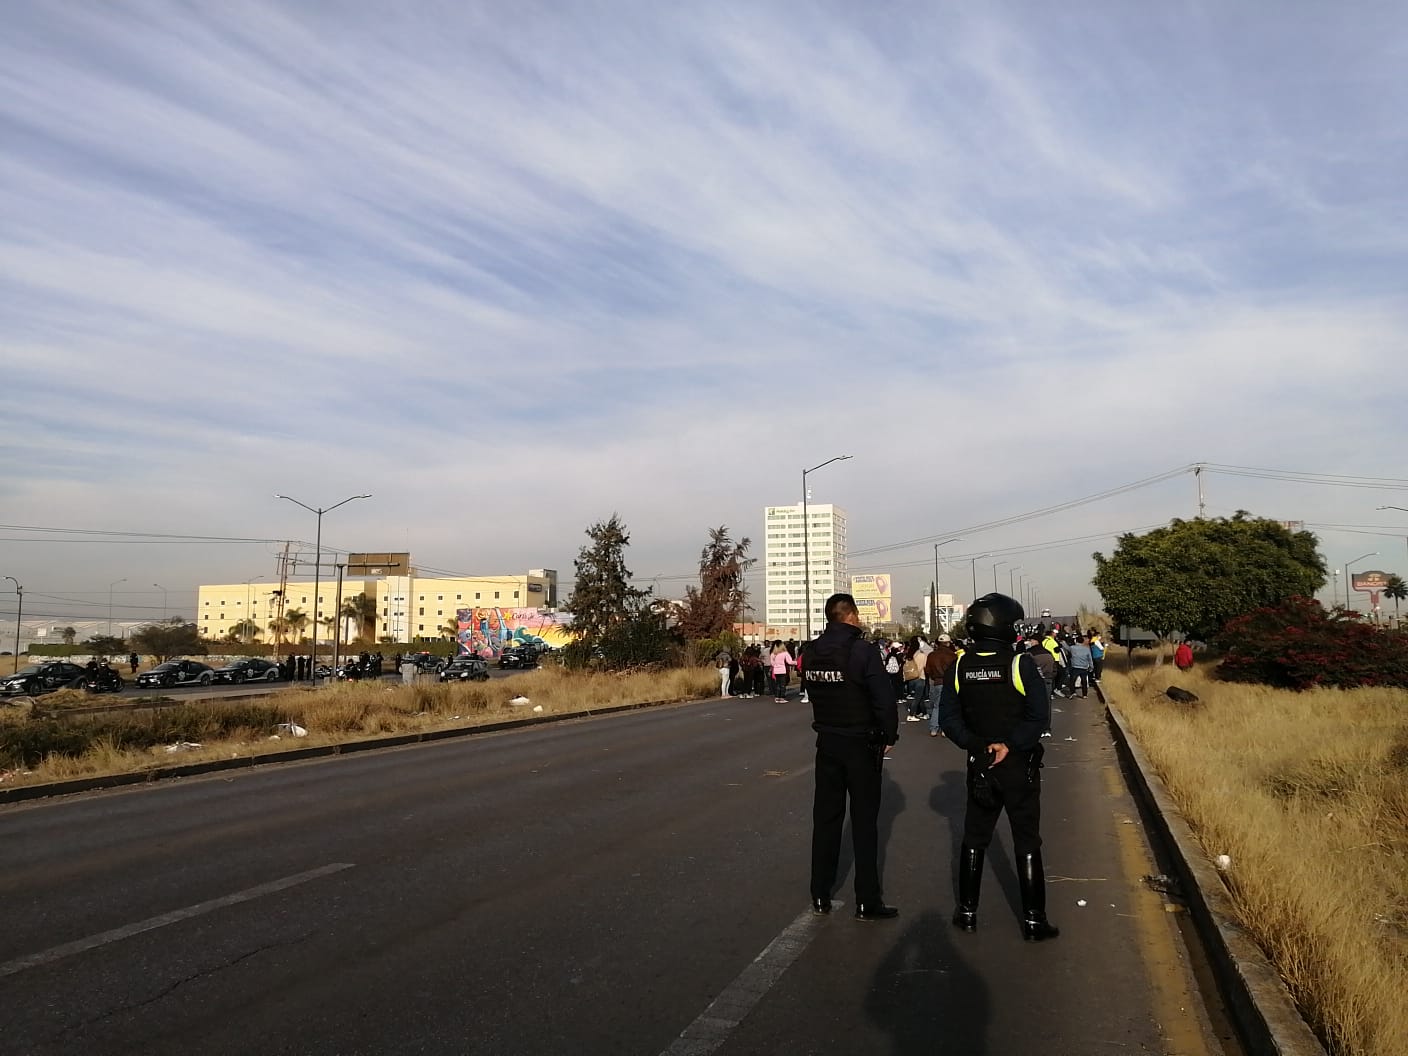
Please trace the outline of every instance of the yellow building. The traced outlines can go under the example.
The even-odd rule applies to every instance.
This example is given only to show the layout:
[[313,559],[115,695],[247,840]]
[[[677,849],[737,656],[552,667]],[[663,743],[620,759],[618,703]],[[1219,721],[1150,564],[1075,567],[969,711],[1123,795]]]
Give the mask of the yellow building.
[[[549,569],[535,569],[521,575],[465,577],[389,576],[343,580],[343,601],[364,592],[376,605],[376,637],[399,642],[429,641],[450,636],[447,630],[461,608],[554,609],[558,606],[557,573]],[[202,585],[198,589],[196,621],[203,638],[224,639],[247,619],[256,629],[243,628],[240,638],[273,643],[270,624],[279,614],[278,583],[259,579],[247,583]],[[314,584],[310,579],[288,582],[283,613],[302,612],[308,623],[298,631],[289,631],[283,640],[289,643],[313,638]],[[318,607],[319,617],[326,619],[336,611],[337,587],[335,579],[320,580]],[[355,639],[358,630],[349,619],[342,629],[342,641]],[[331,643],[331,629],[326,626],[318,628],[318,641]]]
[[441,629],[456,619],[460,608],[553,609],[557,607],[557,574],[554,570],[536,569],[522,575],[463,577],[389,576],[377,581],[378,637],[388,637],[399,642],[413,642],[451,636]]
[[[202,637],[210,639],[226,639],[233,628],[249,619],[256,629],[244,628],[239,636],[242,640],[272,642],[276,639],[269,625],[279,614],[278,584],[259,579],[247,583],[202,585],[198,589],[196,622]],[[311,640],[313,633],[314,581],[287,582],[283,609],[286,619],[291,612],[302,612],[307,618],[307,624],[299,630],[291,630],[283,637],[286,642]],[[324,620],[336,610],[337,585],[334,579],[319,581],[318,613]],[[342,595],[345,599],[364,592],[370,597],[376,596],[379,580],[343,580]],[[318,633],[318,641],[331,641],[331,629],[321,626]]]

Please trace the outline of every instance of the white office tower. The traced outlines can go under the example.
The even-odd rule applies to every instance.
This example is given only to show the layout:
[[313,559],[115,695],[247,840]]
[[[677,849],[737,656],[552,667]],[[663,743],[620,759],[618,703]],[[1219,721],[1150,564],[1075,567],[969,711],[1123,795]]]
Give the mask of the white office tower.
[[806,600],[809,568],[811,609],[810,629],[813,637],[825,627],[824,603],[831,594],[849,589],[847,571],[847,519],[845,511],[832,504],[808,503],[805,523],[802,504],[766,507],[765,514],[766,623],[777,629],[777,637],[805,636],[808,628]]

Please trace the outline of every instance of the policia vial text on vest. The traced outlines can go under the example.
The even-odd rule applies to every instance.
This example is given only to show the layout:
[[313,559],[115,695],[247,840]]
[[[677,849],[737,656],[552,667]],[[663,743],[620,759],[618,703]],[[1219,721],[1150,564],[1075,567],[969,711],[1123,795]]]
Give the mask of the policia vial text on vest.
[[813,912],[825,914],[831,910],[848,795],[851,812],[857,919],[869,921],[895,918],[899,912],[883,902],[878,866],[878,821],[884,756],[898,738],[897,702],[876,650],[863,639],[855,601],[849,594],[835,594],[826,603],[827,628],[806,649],[802,680],[813,709],[813,728],[817,734],[810,889]]
[[976,599],[966,617],[967,632],[976,643],[946,672],[939,704],[939,721],[948,739],[968,753],[966,814],[958,867],[959,899],[952,923],[964,931],[975,931],[984,857],[1000,814],[1006,810],[1013,840],[1022,906],[1021,929],[1025,940],[1040,941],[1056,937],[1060,931],[1048,922],[1045,911],[1045,883],[1040,834],[1040,775],[1043,752],[1040,737],[1050,723],[1050,699],[1035,660],[1013,649],[1024,612],[1017,600],[997,593]]

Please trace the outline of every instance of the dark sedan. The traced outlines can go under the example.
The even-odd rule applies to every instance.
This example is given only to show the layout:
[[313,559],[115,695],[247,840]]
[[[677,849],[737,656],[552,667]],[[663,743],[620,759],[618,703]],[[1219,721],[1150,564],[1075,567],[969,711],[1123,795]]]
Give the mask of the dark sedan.
[[532,645],[524,645],[503,649],[499,659],[499,667],[525,669],[533,668],[538,666],[538,652]]
[[0,695],[6,696],[25,695],[34,695],[79,684],[85,674],[85,669],[78,665],[63,661],[52,661],[22,668],[16,673],[0,678]]
[[271,682],[278,681],[281,676],[278,666],[272,662],[261,658],[241,658],[214,670],[214,681],[219,682],[241,683],[249,681],[262,681]]
[[450,681],[483,681],[490,678],[485,660],[475,657],[460,657],[453,660],[439,672],[439,680],[443,682]]
[[215,678],[215,672],[208,664],[183,659],[167,661],[137,676],[136,685],[140,687],[158,687],[165,688],[184,685],[211,685]]

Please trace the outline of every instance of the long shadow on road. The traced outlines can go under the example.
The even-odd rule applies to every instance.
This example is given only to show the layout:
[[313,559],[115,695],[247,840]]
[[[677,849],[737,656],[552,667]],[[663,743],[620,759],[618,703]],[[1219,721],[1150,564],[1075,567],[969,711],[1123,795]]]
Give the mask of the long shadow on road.
[[988,987],[958,951],[954,941],[955,932],[944,912],[929,912],[908,923],[874,973],[864,1005],[871,1021],[892,1039],[891,1051],[897,1056],[933,1056],[947,1053],[979,1056],[987,1052],[986,1037],[991,1011]]

